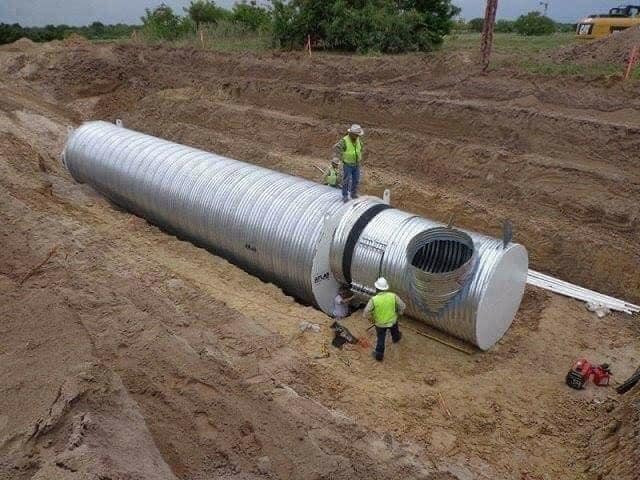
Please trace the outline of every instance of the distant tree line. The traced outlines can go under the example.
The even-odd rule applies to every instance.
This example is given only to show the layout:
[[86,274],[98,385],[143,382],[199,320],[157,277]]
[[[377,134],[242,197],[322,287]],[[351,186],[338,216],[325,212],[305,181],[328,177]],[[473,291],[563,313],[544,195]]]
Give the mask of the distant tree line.
[[292,49],[304,47],[308,41],[314,48],[347,51],[398,53],[410,51],[428,51],[439,45],[454,26],[453,18],[460,13],[460,9],[452,4],[451,0],[270,0],[270,5],[260,4],[255,0],[237,1],[231,9],[222,8],[212,0],[192,0],[181,16],[164,3],[155,8],[145,10],[141,26],[119,25],[107,25],[97,22],[85,27],[72,27],[65,25],[24,28],[17,24],[11,25],[0,24],[0,43],[12,42],[24,36],[34,41],[48,41],[64,38],[74,32],[91,39],[110,39],[130,36],[134,29],[139,28],[143,37],[152,40],[175,40],[191,37],[204,27],[208,29],[225,28],[239,34],[269,34],[274,47]]
[[19,23],[10,24],[0,23],[0,44],[10,43],[24,37],[36,42],[45,42],[55,40],[61,40],[67,37],[73,33],[76,33],[90,39],[115,39],[130,36],[132,31],[137,27],[123,24],[106,25],[100,22],[93,22],[91,25],[79,27],[64,25],[47,25],[43,27],[22,27]]
[[[514,33],[526,36],[532,36],[549,35],[558,32],[570,32],[575,31],[575,24],[559,23],[555,22],[550,18],[541,14],[540,12],[535,11],[521,16],[515,20],[499,19],[496,23],[493,30],[497,33]],[[466,22],[463,20],[458,20],[455,25],[455,29],[459,30],[475,32],[482,32],[484,24],[484,18],[474,18]]]
[[202,26],[217,26],[222,24],[233,26],[238,33],[261,32],[271,32],[272,18],[271,10],[264,6],[259,5],[255,0],[236,2],[230,10],[216,5],[213,0],[192,0],[189,6],[184,8],[185,15],[181,16],[174,12],[172,8],[163,3],[154,9],[145,9],[145,15],[141,17],[143,34],[148,38],[155,40],[175,40],[197,32]]
[[442,42],[444,36],[449,33],[453,25],[452,18],[461,11],[448,0],[272,0],[269,7],[257,4],[256,0],[239,2],[230,10],[223,9],[210,0],[192,0],[190,6],[184,9],[186,16],[180,17],[164,4],[152,10],[148,8],[142,20],[144,33],[151,38],[173,40],[199,28],[203,25],[234,24],[249,32],[267,32],[271,35],[274,47],[285,48],[300,48],[310,40],[315,48],[350,51],[397,53],[409,51],[428,51]]

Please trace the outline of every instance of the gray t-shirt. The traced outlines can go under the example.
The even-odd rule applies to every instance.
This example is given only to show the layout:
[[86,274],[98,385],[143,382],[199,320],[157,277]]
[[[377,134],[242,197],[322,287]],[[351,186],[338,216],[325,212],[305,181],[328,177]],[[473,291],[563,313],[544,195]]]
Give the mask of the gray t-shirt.
[[344,318],[348,316],[348,301],[343,298],[339,293],[334,299],[333,314],[334,318]]

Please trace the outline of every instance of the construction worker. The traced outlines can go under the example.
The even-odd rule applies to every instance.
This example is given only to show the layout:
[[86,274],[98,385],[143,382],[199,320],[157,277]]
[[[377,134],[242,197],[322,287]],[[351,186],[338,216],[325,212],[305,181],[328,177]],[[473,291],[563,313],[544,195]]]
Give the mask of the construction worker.
[[377,361],[382,361],[384,357],[386,334],[390,331],[393,343],[400,342],[401,336],[398,324],[398,315],[402,315],[406,307],[405,303],[395,294],[389,291],[389,286],[386,278],[380,277],[375,283],[376,295],[371,298],[365,307],[363,315],[365,319],[371,319],[375,326],[377,334],[377,343],[372,355]]
[[347,131],[346,135],[334,145],[334,160],[342,160],[343,166],[342,191],[343,201],[348,202],[350,193],[351,199],[358,199],[358,189],[360,174],[360,163],[362,159],[363,147],[361,138],[364,134],[362,127],[357,124],[353,124]]
[[333,317],[336,321],[340,321],[349,316],[349,305],[352,299],[353,299],[353,295],[349,288],[343,286],[340,288],[338,293],[334,299],[333,312]]
[[330,165],[325,173],[324,181],[326,185],[336,188],[340,188],[339,177],[339,173],[338,169],[339,165],[339,159],[333,158]]

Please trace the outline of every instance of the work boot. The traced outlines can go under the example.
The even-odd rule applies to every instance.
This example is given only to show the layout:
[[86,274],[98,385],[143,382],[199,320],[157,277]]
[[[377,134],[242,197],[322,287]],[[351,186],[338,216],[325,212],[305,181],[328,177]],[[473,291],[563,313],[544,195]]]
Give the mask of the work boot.
[[381,362],[383,361],[383,355],[378,354],[374,351],[372,351],[372,356],[376,361]]
[[358,194],[352,194],[351,196],[352,200],[354,200],[360,197],[359,196]]
[[343,203],[347,203],[349,200],[349,198],[347,197],[343,197],[342,199]]
[[398,332],[398,335],[396,339],[392,339],[393,341],[393,343],[399,343],[402,338],[402,332]]

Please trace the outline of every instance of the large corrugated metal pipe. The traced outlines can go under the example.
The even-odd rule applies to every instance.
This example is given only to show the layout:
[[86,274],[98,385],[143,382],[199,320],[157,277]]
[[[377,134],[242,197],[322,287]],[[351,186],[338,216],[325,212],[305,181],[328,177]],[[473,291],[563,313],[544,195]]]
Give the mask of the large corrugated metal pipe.
[[170,142],[104,122],[88,122],[71,133],[63,155],[64,163],[77,181],[87,183],[119,205],[169,230],[191,239],[265,280],[279,285],[284,291],[330,314],[339,285],[349,285],[364,302],[374,291],[373,283],[380,276],[386,277],[392,288],[408,305],[407,314],[486,350],[502,337],[512,322],[523,295],[528,265],[526,250],[520,245],[453,228],[391,207],[376,197],[365,197],[343,204],[338,190],[299,178]]

